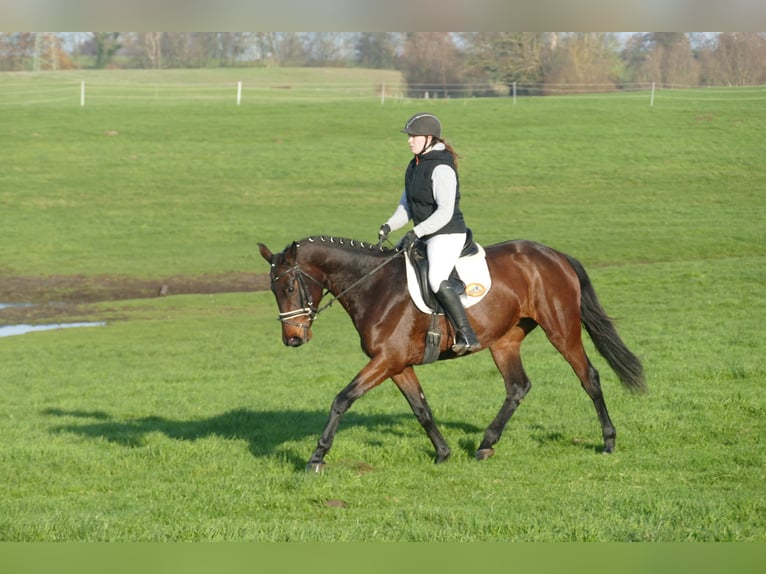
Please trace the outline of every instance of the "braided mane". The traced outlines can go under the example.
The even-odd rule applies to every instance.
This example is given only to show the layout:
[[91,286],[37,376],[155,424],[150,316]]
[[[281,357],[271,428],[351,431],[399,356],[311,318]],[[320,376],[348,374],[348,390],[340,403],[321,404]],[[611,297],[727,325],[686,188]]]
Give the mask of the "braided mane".
[[320,235],[309,236],[295,242],[296,247],[311,244],[322,244],[336,246],[345,250],[362,251],[369,254],[378,254],[389,255],[396,251],[392,248],[380,246],[373,243],[361,241],[353,239],[339,237]]

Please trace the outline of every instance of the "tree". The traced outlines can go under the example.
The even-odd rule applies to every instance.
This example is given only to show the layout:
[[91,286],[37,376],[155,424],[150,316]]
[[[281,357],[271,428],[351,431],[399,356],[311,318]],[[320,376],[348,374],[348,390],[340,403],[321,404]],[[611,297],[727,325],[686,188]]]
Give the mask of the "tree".
[[[576,33],[564,35],[560,40],[557,35],[551,45],[550,57],[545,72],[546,93],[550,93],[554,89],[558,94],[565,90],[569,92],[616,89],[619,77],[620,63],[616,40],[613,34],[605,33]],[[568,84],[563,89],[559,84]],[[557,84],[555,88],[550,85]]]
[[107,67],[111,62],[114,56],[121,47],[119,32],[93,32],[93,41],[96,57],[94,66],[99,69]]
[[631,37],[623,53],[623,57],[627,64],[627,80],[637,82],[657,82],[661,85],[669,86],[676,85],[698,85],[700,78],[700,69],[699,62],[695,59],[688,34],[677,32],[656,32],[645,34],[638,34]]
[[282,65],[304,65],[307,60],[307,51],[300,34],[293,32],[284,32],[278,34],[278,41],[276,47],[277,48],[278,60]]
[[341,57],[342,38],[339,33],[329,32],[316,32],[307,34],[305,46],[307,55],[311,62],[318,66],[326,66],[335,65],[340,61]]
[[162,68],[162,32],[147,32],[142,34],[143,46],[143,53],[149,68],[158,69]]
[[550,52],[549,42],[555,41],[559,36],[537,32],[481,32],[463,35],[463,40],[467,45],[469,66],[474,77],[482,75],[491,83],[499,83],[510,87],[515,83],[527,84],[519,89],[520,93],[537,93],[544,78],[544,71]]
[[396,63],[396,50],[394,37],[394,33],[382,32],[366,32],[359,35],[358,39],[355,46],[357,63],[362,67],[380,69],[390,69],[395,67]]
[[249,33],[239,32],[224,32],[216,34],[218,45],[218,57],[219,65],[233,65],[247,52],[251,39]]
[[198,32],[190,34],[190,44],[189,57],[186,63],[188,67],[200,68],[225,65],[225,58],[222,59],[222,49],[219,40],[219,34],[212,32]]
[[408,34],[405,42],[402,63],[404,79],[408,85],[409,96],[418,97],[427,93],[431,96],[449,97],[455,95],[460,95],[462,75],[462,67],[459,53],[450,34],[441,32],[419,32]]
[[24,70],[26,65],[31,61],[34,52],[35,34],[29,32],[17,33],[0,33],[0,71],[19,71]]
[[700,76],[699,65],[693,54],[688,33],[665,32],[663,33],[654,33],[655,45],[661,49],[661,56],[659,65],[662,82],[667,85],[678,84],[685,86],[698,86]]
[[719,35],[714,55],[717,66],[717,79],[721,84],[740,86],[766,82],[766,37],[763,33],[753,32],[727,32]]
[[43,33],[24,32],[20,33],[0,33],[0,71],[18,71],[27,70],[38,71],[71,69],[76,67],[63,45],[60,35],[55,33]]

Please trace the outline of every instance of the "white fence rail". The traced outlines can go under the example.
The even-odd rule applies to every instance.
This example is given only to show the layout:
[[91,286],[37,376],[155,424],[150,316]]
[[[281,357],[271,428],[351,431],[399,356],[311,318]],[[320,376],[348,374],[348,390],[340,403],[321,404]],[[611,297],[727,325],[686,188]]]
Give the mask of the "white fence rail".
[[699,88],[677,85],[663,86],[652,83],[631,83],[616,87],[612,84],[549,84],[517,83],[510,86],[489,88],[485,85],[474,84],[426,85],[415,86],[402,83],[344,82],[291,82],[287,83],[235,81],[229,82],[118,82],[78,78],[40,79],[43,75],[38,75],[32,80],[15,81],[6,79],[0,73],[0,106],[5,107],[55,104],[87,106],[130,102],[151,104],[193,102],[219,102],[224,105],[244,105],[266,102],[301,102],[339,100],[367,100],[382,104],[391,99],[416,98],[445,98],[476,97],[476,93],[494,93],[498,97],[510,97],[515,102],[519,99],[545,96],[587,98],[631,97],[645,99],[649,107],[662,99],[711,100],[745,99],[766,100],[766,86],[724,87]]

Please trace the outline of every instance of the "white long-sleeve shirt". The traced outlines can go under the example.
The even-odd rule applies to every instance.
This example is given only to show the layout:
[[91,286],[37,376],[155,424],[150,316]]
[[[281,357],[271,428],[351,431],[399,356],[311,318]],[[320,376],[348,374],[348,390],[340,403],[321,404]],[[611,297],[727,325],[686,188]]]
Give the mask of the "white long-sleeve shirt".
[[[427,236],[437,232],[451,220],[454,212],[457,188],[457,177],[455,171],[450,166],[443,164],[435,167],[432,173],[433,193],[437,208],[429,217],[413,228],[417,237]],[[392,231],[401,228],[411,219],[405,189],[401,196],[398,206],[387,222]],[[444,143],[438,143],[433,149],[445,149]]]

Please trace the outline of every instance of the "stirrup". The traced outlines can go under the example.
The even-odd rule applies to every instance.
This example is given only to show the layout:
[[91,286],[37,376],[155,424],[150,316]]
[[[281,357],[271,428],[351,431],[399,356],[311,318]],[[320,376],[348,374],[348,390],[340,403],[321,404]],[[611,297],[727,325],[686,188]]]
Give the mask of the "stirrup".
[[455,343],[452,347],[453,352],[460,356],[469,352],[474,352],[481,349],[481,344],[474,334],[474,341],[470,342],[468,337],[464,333],[459,331],[455,337]]

